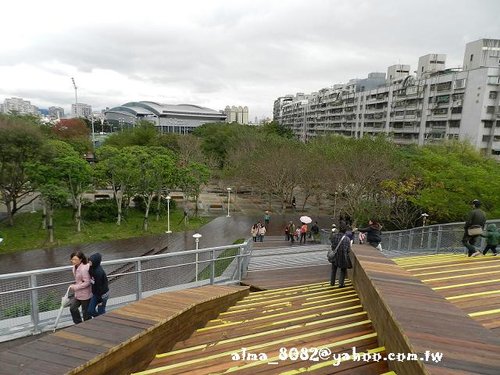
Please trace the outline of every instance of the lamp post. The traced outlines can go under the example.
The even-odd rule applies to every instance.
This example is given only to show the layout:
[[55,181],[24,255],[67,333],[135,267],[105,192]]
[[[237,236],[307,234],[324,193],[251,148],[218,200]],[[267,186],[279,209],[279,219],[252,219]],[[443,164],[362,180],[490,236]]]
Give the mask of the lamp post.
[[423,246],[424,228],[426,225],[426,221],[429,215],[426,213],[422,213],[421,215],[423,223],[422,224],[421,245],[420,243],[420,247],[422,248]]
[[173,232],[170,229],[170,204],[171,196],[169,195],[168,194],[166,198],[167,200],[167,231],[165,233],[169,234]]
[[228,196],[227,213],[227,217],[230,217],[230,200],[231,188],[229,187],[227,188]]
[[[199,266],[198,261],[199,263],[199,254],[197,250],[196,255],[195,270],[196,274],[195,277],[195,281],[198,281]],[[193,234],[193,236],[195,240],[195,249],[198,250],[199,248],[199,241],[202,236],[201,234],[197,233]]]

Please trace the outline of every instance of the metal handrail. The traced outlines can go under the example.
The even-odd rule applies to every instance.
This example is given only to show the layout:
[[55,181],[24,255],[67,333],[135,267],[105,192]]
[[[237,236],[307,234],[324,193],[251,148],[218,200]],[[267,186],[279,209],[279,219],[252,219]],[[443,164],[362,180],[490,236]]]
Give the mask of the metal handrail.
[[[112,309],[153,294],[173,289],[177,290],[201,285],[223,283],[238,284],[245,275],[252,249],[252,242],[249,238],[244,243],[176,252],[104,261],[101,264],[108,274],[112,298],[108,302],[108,307]],[[55,318],[59,305],[55,306],[63,294],[61,291],[74,281],[67,276],[71,275],[71,265],[5,274],[0,275],[0,341],[49,330]],[[45,299],[50,300],[50,308],[41,309],[40,305]],[[237,249],[236,254],[232,255],[223,254],[224,250]],[[215,270],[217,262],[225,262],[224,269]],[[66,314],[66,325],[70,323],[69,314]]]

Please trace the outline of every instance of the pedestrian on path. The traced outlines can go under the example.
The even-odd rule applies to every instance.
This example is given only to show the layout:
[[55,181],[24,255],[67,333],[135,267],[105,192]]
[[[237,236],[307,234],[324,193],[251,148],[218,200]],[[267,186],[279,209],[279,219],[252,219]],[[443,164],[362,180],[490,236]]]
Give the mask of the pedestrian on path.
[[319,233],[320,229],[317,221],[315,221],[311,228],[312,237],[314,242],[318,242],[319,240]]
[[330,283],[331,287],[335,285],[337,270],[340,267],[339,284],[339,288],[345,287],[345,278],[348,268],[352,268],[352,264],[351,262],[349,252],[350,254],[351,240],[346,236],[347,226],[343,225],[339,225],[339,231],[334,236],[331,246],[332,255],[328,257],[332,265]]
[[490,249],[495,257],[497,254],[496,248],[500,241],[500,233],[497,229],[496,225],[492,223],[487,226],[487,228],[486,233],[481,234],[481,238],[482,237],[486,238],[486,245],[484,250],[483,251],[483,255],[487,255],[486,254]]
[[482,233],[482,229],[486,222],[486,216],[483,210],[480,209],[482,203],[476,199],[472,203],[472,209],[469,213],[465,222],[464,229],[464,235],[462,241],[463,245],[467,248],[468,253],[468,257],[477,256],[481,254],[475,247],[478,239]]
[[266,233],[266,229],[265,225],[261,225],[263,224],[259,222],[258,231],[258,237],[260,242],[263,242],[264,237]]
[[72,270],[75,280],[74,284],[70,285],[70,290],[75,294],[71,301],[70,310],[74,324],[78,324],[82,322],[82,317],[79,308],[82,307],[83,320],[88,320],[92,318],[88,312],[89,303],[92,296],[89,270],[89,266],[87,262],[87,259],[81,251],[71,253],[70,260],[73,266]]
[[264,220],[264,224],[266,228],[267,231],[269,228],[269,227],[271,216],[269,211],[265,211]]
[[253,242],[257,242],[257,237],[259,233],[259,231],[258,224],[256,223],[252,226],[251,231],[251,235],[253,239]]
[[299,243],[306,243],[306,236],[308,231],[308,227],[306,223],[302,223],[301,227],[300,228],[300,238]]
[[293,221],[290,221],[288,225],[288,228],[289,236],[291,244],[293,244],[295,241],[295,237],[294,239],[296,229],[294,224]]
[[366,233],[366,241],[372,246],[376,248],[378,248],[381,243],[381,233],[382,225],[375,220],[376,219],[371,219],[368,223],[368,227],[363,228],[359,228],[356,230],[362,233]]
[[89,304],[88,311],[92,317],[96,317],[105,313],[106,306],[109,295],[108,279],[106,274],[101,265],[102,257],[100,253],[95,253],[90,256],[88,260],[89,268],[89,272],[91,279],[92,296]]

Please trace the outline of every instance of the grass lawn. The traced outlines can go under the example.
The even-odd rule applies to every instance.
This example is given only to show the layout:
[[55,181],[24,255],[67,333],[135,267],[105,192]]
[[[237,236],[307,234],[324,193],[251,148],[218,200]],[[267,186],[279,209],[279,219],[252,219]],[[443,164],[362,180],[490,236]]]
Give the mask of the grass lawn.
[[[14,218],[14,226],[10,227],[5,221],[0,224],[0,236],[5,239],[0,245],[0,254],[33,249],[57,247],[70,244],[99,242],[103,241],[165,233],[167,225],[166,214],[157,221],[155,215],[149,217],[149,231],[143,231],[143,212],[130,208],[120,227],[114,222],[82,222],[82,232],[76,233],[76,225],[72,219],[72,208],[63,208],[55,211],[54,220],[54,242],[49,244],[47,230],[42,229],[42,212],[32,213],[19,213]],[[170,228],[173,232],[196,229],[209,222],[211,218],[202,217],[196,218],[191,217],[186,227],[183,222],[179,224],[183,216],[182,210],[171,210],[170,215]]]

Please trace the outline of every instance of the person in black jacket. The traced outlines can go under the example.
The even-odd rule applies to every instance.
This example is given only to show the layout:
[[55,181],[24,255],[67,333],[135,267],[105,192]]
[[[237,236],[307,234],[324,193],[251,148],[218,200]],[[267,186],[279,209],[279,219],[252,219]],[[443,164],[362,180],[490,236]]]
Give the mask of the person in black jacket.
[[477,241],[480,237],[480,234],[471,236],[469,233],[469,229],[474,228],[483,228],[486,222],[486,216],[484,212],[480,209],[481,203],[479,200],[475,199],[472,203],[473,210],[469,212],[464,227],[464,235],[462,241],[463,245],[467,248],[468,257],[480,255],[481,254],[475,246]]
[[375,219],[369,220],[369,226],[365,228],[358,228],[357,230],[362,233],[366,233],[366,241],[372,246],[376,248],[378,247],[378,246],[381,242],[381,233],[382,225],[375,220],[373,220]]
[[106,274],[101,265],[102,257],[100,253],[95,253],[88,258],[88,262],[90,265],[89,271],[91,279],[92,289],[92,297],[88,309],[89,314],[93,317],[96,317],[105,313],[106,304],[109,296],[108,279]]

